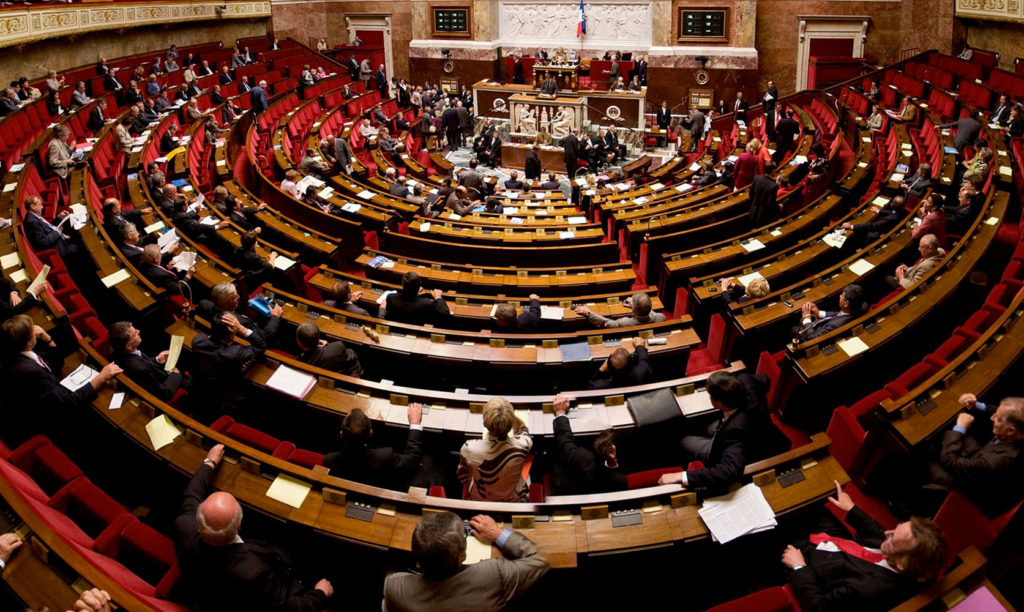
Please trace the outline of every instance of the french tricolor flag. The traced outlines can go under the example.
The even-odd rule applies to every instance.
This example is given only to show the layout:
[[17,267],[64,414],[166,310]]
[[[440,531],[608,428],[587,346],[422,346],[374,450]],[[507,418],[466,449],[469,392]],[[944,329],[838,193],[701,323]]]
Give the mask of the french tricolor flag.
[[584,4],[583,0],[580,0],[580,19],[578,23],[577,32],[577,37],[580,37],[586,34],[586,18]]

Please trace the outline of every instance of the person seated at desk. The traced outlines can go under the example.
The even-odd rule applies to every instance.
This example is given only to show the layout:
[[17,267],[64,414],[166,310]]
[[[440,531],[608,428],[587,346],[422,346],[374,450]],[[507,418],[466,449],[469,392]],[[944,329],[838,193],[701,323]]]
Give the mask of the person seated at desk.
[[906,215],[905,204],[906,200],[904,196],[898,195],[892,198],[881,208],[877,210],[871,220],[865,223],[855,224],[848,222],[844,222],[841,227],[852,232],[849,237],[848,242],[853,246],[860,246],[868,244],[877,240],[882,236],[897,226]]
[[177,123],[170,123],[161,138],[160,143],[160,152],[165,155],[179,147],[177,136],[179,129]]
[[540,554],[538,547],[524,535],[507,528],[503,529],[491,518],[485,515],[476,515],[469,520],[470,535],[487,545],[494,544],[502,552],[503,558],[486,560],[465,566],[467,532],[464,523],[455,513],[446,512],[424,514],[413,531],[411,549],[418,571],[389,574],[385,580],[383,609],[392,612],[408,612],[430,610],[502,610],[536,583],[548,569],[548,563]]
[[571,429],[571,419],[567,416],[570,406],[570,398],[564,394],[558,394],[553,400],[553,428],[558,459],[552,467],[552,487],[555,493],[561,495],[590,494],[624,490],[628,488],[626,475],[619,468],[613,430],[609,429],[604,430],[593,440],[593,453],[577,443]]
[[961,235],[966,233],[972,223],[977,218],[986,199],[985,193],[980,190],[984,182],[983,177],[976,175],[965,181],[958,193],[958,203],[954,206],[944,206],[943,210],[946,217],[947,230],[952,233]]
[[120,226],[116,240],[118,241],[118,247],[120,251],[131,265],[136,266],[141,258],[143,250],[139,243],[139,230],[131,223]]
[[610,81],[609,86],[609,91],[622,91],[626,90],[627,86],[622,76],[616,77]]
[[540,94],[546,96],[557,96],[558,90],[558,85],[556,80],[553,76],[549,74],[542,83],[540,89]]
[[300,161],[299,168],[301,172],[307,175],[311,175],[323,180],[330,167],[318,154],[314,148],[311,147],[306,149],[304,154]]
[[752,299],[757,299],[768,295],[771,291],[769,283],[763,276],[758,276],[749,281],[746,287],[741,283],[732,278],[725,278],[721,280],[720,286],[722,298],[725,304],[736,303],[743,303]]
[[460,185],[466,187],[467,190],[475,190],[477,196],[483,196],[485,191],[484,178],[477,169],[478,163],[477,157],[474,157],[469,160],[469,167],[458,174],[458,180]]
[[943,249],[939,248],[937,238],[932,234],[924,234],[919,241],[919,247],[920,257],[912,266],[900,265],[895,269],[895,275],[886,277],[887,283],[893,288],[907,288],[919,281],[932,270],[940,264],[946,253]]
[[483,409],[483,421],[486,431],[482,439],[469,440],[462,446],[457,474],[459,481],[468,485],[467,499],[480,501],[527,502],[529,488],[522,475],[523,467],[534,444],[525,423],[515,416],[513,406],[505,398],[496,397],[488,401]]
[[302,174],[293,169],[289,169],[285,173],[284,179],[281,181],[280,186],[281,190],[290,196],[296,199],[300,199],[301,195],[298,190],[298,182],[302,180]]
[[43,283],[33,292],[26,291],[23,297],[19,292],[15,283],[5,276],[0,276],[0,323],[26,311],[38,304],[41,297],[47,290],[48,284]]
[[642,91],[643,87],[641,83],[638,75],[634,75],[628,85],[628,91],[638,92]]
[[892,530],[887,530],[855,505],[851,498],[836,481],[836,495],[826,501],[843,514],[842,523],[830,512],[822,512],[823,519],[805,542],[787,546],[780,561],[789,569],[788,581],[802,610],[888,610],[928,587],[938,576],[946,564],[948,554],[946,539],[940,528],[932,520],[915,517],[899,524]]
[[704,468],[663,475],[659,480],[659,484],[679,483],[685,488],[694,490],[704,498],[725,493],[731,485],[742,478],[745,466],[789,450],[789,440],[771,421],[764,407],[765,377],[745,376],[741,377],[733,373],[719,370],[710,375],[706,386],[711,405],[720,413],[719,418],[711,423],[706,430],[697,435],[686,435],[680,443],[687,456],[686,461],[703,461]]
[[973,177],[977,177],[981,179],[982,185],[988,175],[994,154],[990,148],[986,147],[979,147],[974,157],[970,160],[964,160],[959,164],[962,168],[962,186],[968,182]]
[[244,274],[251,286],[256,287],[269,280],[274,270],[274,265],[279,253],[271,251],[265,259],[256,249],[258,242],[258,233],[253,229],[242,234],[239,239],[239,245],[230,258],[232,262]]
[[695,187],[709,186],[718,182],[719,178],[714,166],[714,161],[710,158],[700,161],[700,167],[692,177],[690,183]]
[[378,130],[371,125],[370,119],[364,117],[358,128],[358,133],[364,140],[364,146],[368,146],[369,140],[378,134]]
[[551,190],[559,190],[561,187],[561,183],[558,181],[557,176],[554,172],[549,172],[547,181],[546,181],[540,185],[540,189]]
[[551,133],[546,129],[540,129],[535,137],[534,144],[543,146],[546,145],[553,145],[553,139]]
[[465,186],[458,186],[448,197],[445,206],[453,213],[462,216],[464,216],[472,213],[474,207],[478,206],[480,201],[470,201],[468,191]]
[[341,340],[327,342],[320,338],[320,330],[316,323],[306,321],[298,326],[296,333],[296,344],[300,351],[298,360],[309,365],[357,378],[362,376],[363,370],[358,357],[352,349],[347,348]]
[[[189,396],[191,405],[201,420],[208,423],[221,414],[236,414],[243,409],[246,398],[245,390],[247,385],[244,373],[266,351],[265,335],[258,330],[246,326],[240,317],[230,312],[220,312],[212,318],[209,334],[198,333],[192,343],[192,366],[190,370],[193,380],[193,385]],[[236,343],[236,337],[246,339],[248,346]]]
[[899,185],[904,195],[922,197],[932,186],[932,165],[926,161],[919,164],[916,172],[912,175],[903,179]]
[[144,247],[142,254],[136,264],[139,273],[156,286],[162,288],[165,296],[182,295],[182,283],[189,287],[189,295],[191,295],[191,288],[187,283],[195,275],[195,265],[184,271],[175,271],[161,262],[161,257],[160,247],[154,243]]
[[332,298],[324,300],[324,304],[329,307],[336,308],[343,311],[365,316],[369,316],[369,312],[353,303],[358,302],[363,298],[363,291],[358,291],[352,292],[350,281],[342,280],[335,280],[331,292]]
[[946,230],[946,218],[944,208],[939,205],[939,196],[933,193],[923,200],[920,207],[921,221],[914,229],[911,234],[911,240],[919,240],[924,234],[934,234],[938,240],[939,248],[945,248],[949,245]]
[[403,183],[398,181],[396,171],[394,167],[388,167],[385,169],[384,180],[388,185],[388,190],[391,195],[398,197],[406,197],[408,194],[408,187]]
[[388,320],[415,325],[430,323],[442,328],[450,316],[449,308],[442,296],[443,292],[439,289],[432,289],[429,295],[420,295],[422,284],[420,275],[414,271],[408,271],[402,278],[402,288],[399,292],[390,294],[385,301],[385,310],[381,315]]
[[0,324],[0,373],[6,409],[4,442],[12,444],[23,441],[30,435],[45,430],[44,421],[65,418],[73,409],[85,406],[107,382],[123,371],[116,363],[109,363],[87,384],[73,391],[60,384],[63,357],[50,335],[25,314],[18,314]]
[[246,330],[241,337],[253,343],[253,336],[259,336],[261,345],[268,346],[272,343],[280,325],[280,317],[283,313],[283,308],[278,304],[273,304],[270,309],[270,315],[261,327],[246,315],[238,313],[239,297],[236,287],[232,282],[226,282],[215,285],[211,291],[211,300],[201,300],[199,307],[199,312],[210,321],[220,313],[231,313]]
[[[143,215],[152,213],[153,209],[149,207],[142,209],[122,210],[120,201],[116,198],[108,198],[103,201],[102,211],[103,227],[109,237],[113,239],[120,236],[121,227],[129,224],[139,227],[144,225]],[[142,244],[153,244],[158,240],[155,233],[146,236]]]
[[188,391],[191,385],[191,379],[176,368],[167,372],[164,367],[169,357],[169,351],[165,350],[153,357],[148,356],[140,350],[141,342],[141,333],[130,322],[120,321],[111,325],[108,331],[111,360],[118,364],[129,378],[157,397],[164,401],[170,400],[178,390]]
[[61,214],[55,219],[56,225],[42,217],[43,207],[43,200],[37,195],[31,195],[25,198],[25,214],[23,218],[25,234],[30,244],[37,252],[46,249],[56,249],[63,259],[73,258],[78,252],[78,247],[72,236],[74,232],[69,223],[59,224],[68,213]]
[[640,337],[632,338],[633,352],[631,353],[625,348],[619,347],[606,359],[590,378],[589,385],[590,389],[602,389],[642,385],[647,383],[652,376],[652,368],[649,361],[647,343],[646,339]]
[[519,173],[516,171],[512,171],[509,178],[504,182],[503,186],[505,190],[513,191],[523,190],[523,182],[519,178]]
[[209,452],[185,489],[178,514],[173,523],[174,548],[182,576],[175,589],[189,605],[205,610],[260,609],[308,611],[325,609],[333,592],[332,584],[326,579],[319,580],[313,589],[303,586],[292,564],[277,551],[239,536],[243,510],[234,496],[225,491],[214,492],[214,474],[224,457],[224,444],[216,444]]
[[881,130],[884,122],[884,116],[877,104],[872,106],[872,112],[867,121],[867,126],[872,133],[877,132]]
[[907,123],[911,123],[915,121],[917,107],[914,105],[909,97],[904,97],[899,111],[895,112],[888,110],[886,112],[890,119]]
[[614,319],[609,319],[591,311],[585,305],[578,306],[575,311],[577,314],[584,315],[591,324],[599,328],[608,328],[629,327],[662,322],[666,320],[665,314],[658,312],[652,312],[652,304],[649,294],[642,292],[638,292],[623,302],[626,307],[631,308],[632,312],[630,316]]
[[823,335],[846,324],[860,314],[866,306],[863,290],[859,285],[851,284],[844,287],[839,296],[839,311],[827,312],[819,309],[817,305],[812,302],[805,302],[802,306],[802,312],[801,327],[796,330],[797,338],[802,341],[807,341]]
[[500,332],[510,332],[533,333],[539,325],[541,310],[539,295],[532,293],[529,297],[529,302],[523,309],[522,313],[516,316],[516,308],[512,304],[502,303],[497,305],[494,315],[496,330]]
[[404,492],[411,486],[428,488],[440,480],[433,472],[429,460],[424,458],[423,445],[422,406],[412,402],[407,409],[409,428],[404,448],[400,451],[390,447],[370,448],[373,435],[372,423],[363,410],[356,407],[343,418],[340,433],[341,449],[325,454],[324,464],[333,476],[373,486]]

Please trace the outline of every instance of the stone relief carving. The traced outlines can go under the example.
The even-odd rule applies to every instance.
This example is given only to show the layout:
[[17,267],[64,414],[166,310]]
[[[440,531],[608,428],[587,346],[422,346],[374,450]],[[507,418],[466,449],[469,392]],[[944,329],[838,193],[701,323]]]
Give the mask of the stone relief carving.
[[[578,4],[519,3],[503,2],[500,7],[501,23],[500,34],[504,40],[518,44],[527,43],[531,40],[560,40],[568,44],[575,40],[579,13]],[[652,20],[649,2],[604,4],[586,2],[587,24],[587,41],[629,41],[635,43],[650,43],[652,36]]]

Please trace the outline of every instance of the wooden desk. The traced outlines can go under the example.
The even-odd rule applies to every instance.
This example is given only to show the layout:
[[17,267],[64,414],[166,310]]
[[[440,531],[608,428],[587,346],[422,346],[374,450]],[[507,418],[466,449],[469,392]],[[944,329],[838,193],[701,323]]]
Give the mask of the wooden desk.
[[[566,174],[564,155],[564,148],[547,145],[543,145],[538,152],[541,162],[542,180],[547,176],[543,173],[552,172]],[[502,167],[524,169],[527,156],[533,145],[502,142]]]

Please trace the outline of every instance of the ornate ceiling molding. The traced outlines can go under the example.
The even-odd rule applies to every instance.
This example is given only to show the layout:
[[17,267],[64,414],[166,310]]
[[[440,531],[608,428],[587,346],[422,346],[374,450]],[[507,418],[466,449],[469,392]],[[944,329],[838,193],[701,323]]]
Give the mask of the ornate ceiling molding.
[[80,4],[61,6],[30,7],[0,11],[0,48],[51,38],[74,35],[102,30],[113,30],[157,24],[234,19],[267,18],[272,14],[270,1],[246,2],[234,0],[230,2],[197,2],[182,4],[172,2]]
[[957,0],[955,6],[956,17],[966,17],[1020,22],[1024,21],[1024,4],[1019,0]]

